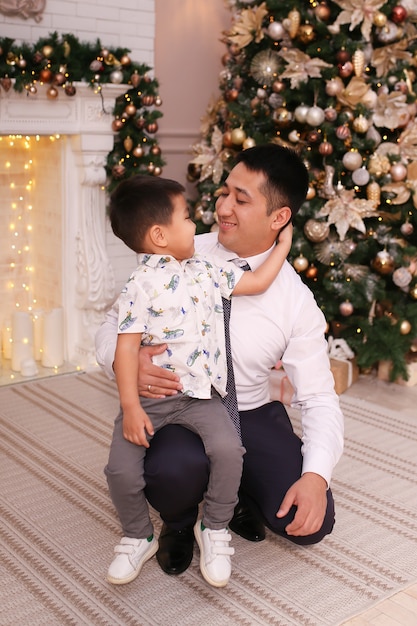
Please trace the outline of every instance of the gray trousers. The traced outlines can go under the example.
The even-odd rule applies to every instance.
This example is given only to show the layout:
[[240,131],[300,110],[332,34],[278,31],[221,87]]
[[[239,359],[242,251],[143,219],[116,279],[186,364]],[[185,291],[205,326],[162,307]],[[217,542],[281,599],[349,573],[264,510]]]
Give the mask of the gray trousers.
[[[210,529],[220,529],[226,527],[233,515],[234,509],[238,501],[238,490],[240,483],[245,449],[242,445],[231,420],[217,393],[213,391],[212,399],[207,400],[195,399],[181,394],[160,399],[141,398],[141,405],[151,419],[155,432],[169,424],[179,424],[196,433],[201,439],[210,462],[210,476],[203,504],[203,524]],[[110,494],[120,520],[124,537],[143,538],[150,536],[153,531],[145,496],[144,461],[147,449],[130,442],[123,437],[123,415],[121,410],[115,421],[108,463],[104,470],[107,478]]]

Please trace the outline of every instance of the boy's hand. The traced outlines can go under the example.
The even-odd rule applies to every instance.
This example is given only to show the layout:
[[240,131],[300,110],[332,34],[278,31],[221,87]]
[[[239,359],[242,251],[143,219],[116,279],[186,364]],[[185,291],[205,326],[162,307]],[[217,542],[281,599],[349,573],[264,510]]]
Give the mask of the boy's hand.
[[293,225],[290,221],[279,233],[277,243],[284,248],[289,252],[291,248],[293,235]]
[[145,411],[144,412],[141,408],[140,411],[130,412],[124,410],[123,419],[123,437],[136,445],[142,445],[147,448],[149,448],[149,443],[147,439],[146,433],[152,437],[154,434],[152,423]]

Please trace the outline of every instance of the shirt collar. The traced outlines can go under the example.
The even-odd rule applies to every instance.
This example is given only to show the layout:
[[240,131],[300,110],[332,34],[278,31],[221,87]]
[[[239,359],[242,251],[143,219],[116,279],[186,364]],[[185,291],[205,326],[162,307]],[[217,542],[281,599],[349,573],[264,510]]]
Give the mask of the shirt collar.
[[[241,258],[242,261],[247,261],[251,269],[254,270],[258,268],[266,259],[274,248],[275,244],[273,244],[269,249],[257,255]],[[221,244],[217,241],[216,248],[216,254],[220,257],[225,260],[231,261],[237,258],[235,253],[231,251],[226,248]]]

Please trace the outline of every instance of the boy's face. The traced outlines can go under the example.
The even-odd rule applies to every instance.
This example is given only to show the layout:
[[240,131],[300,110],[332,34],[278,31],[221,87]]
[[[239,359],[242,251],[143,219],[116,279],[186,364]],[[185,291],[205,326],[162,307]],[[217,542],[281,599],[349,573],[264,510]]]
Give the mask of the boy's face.
[[173,212],[171,222],[164,227],[168,241],[168,245],[166,252],[173,256],[180,261],[187,259],[193,256],[194,252],[194,239],[196,226],[190,216],[189,208],[183,195],[182,194],[173,198]]

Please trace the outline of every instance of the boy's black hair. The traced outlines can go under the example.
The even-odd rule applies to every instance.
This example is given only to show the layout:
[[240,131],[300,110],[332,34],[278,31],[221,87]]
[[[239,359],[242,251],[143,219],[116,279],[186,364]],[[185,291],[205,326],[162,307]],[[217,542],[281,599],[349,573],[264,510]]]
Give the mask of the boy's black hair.
[[184,193],[185,189],[181,184],[174,180],[146,175],[135,175],[120,183],[110,197],[109,212],[110,223],[114,234],[118,237],[130,248],[137,253],[142,252],[144,240],[149,228],[155,224],[167,224],[171,221],[174,208],[172,198]]

